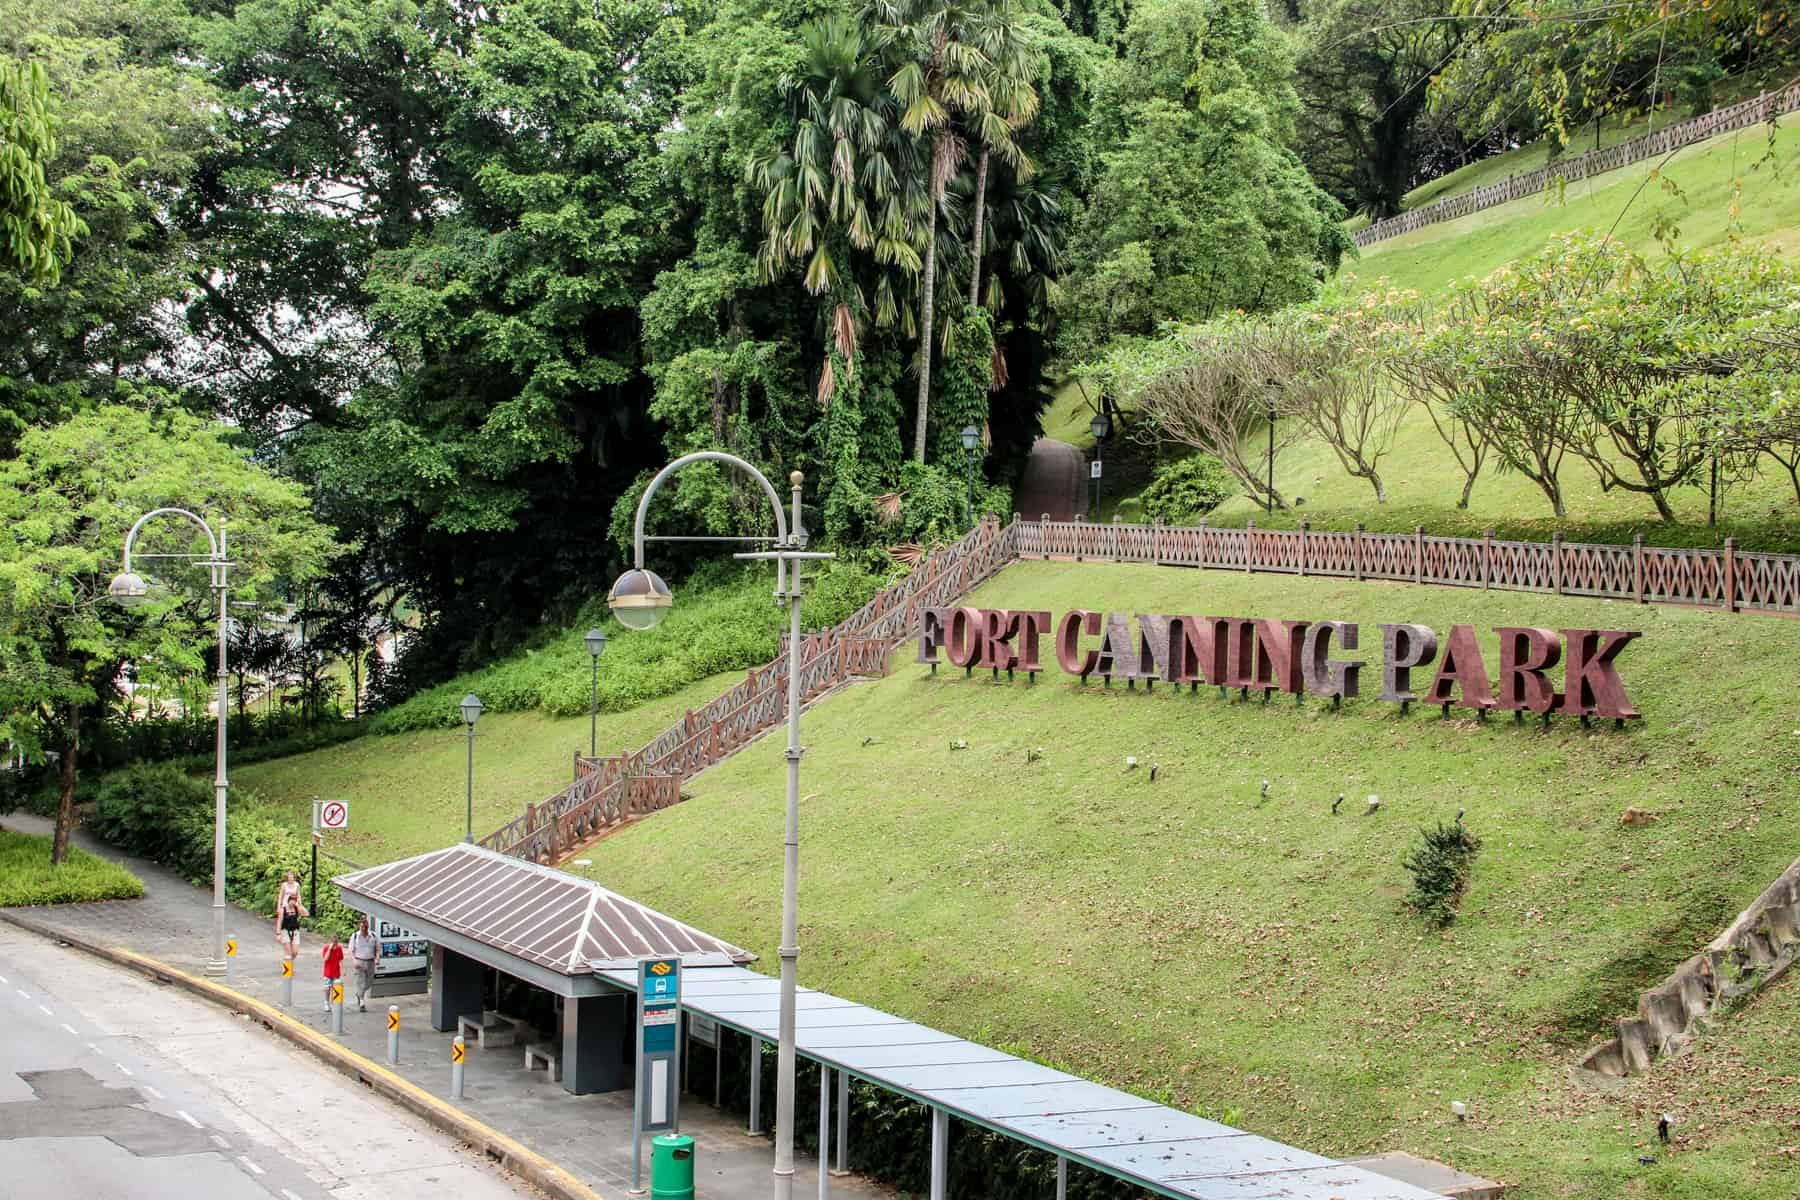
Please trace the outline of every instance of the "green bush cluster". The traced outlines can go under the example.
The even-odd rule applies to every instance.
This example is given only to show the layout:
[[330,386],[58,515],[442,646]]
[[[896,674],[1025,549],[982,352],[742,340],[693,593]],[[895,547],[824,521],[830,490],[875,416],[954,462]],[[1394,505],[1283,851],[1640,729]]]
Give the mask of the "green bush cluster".
[[1162,468],[1140,498],[1142,517],[1172,525],[1192,524],[1238,492],[1235,482],[1217,458],[1207,454],[1195,454]]
[[[763,665],[775,656],[785,616],[773,599],[774,576],[766,566],[752,571],[730,564],[704,572],[677,590],[677,603],[664,623],[651,632],[624,631],[601,611],[587,610],[572,625],[503,660],[422,691],[370,720],[370,732],[388,734],[452,726],[460,721],[458,703],[472,691],[490,712],[538,710],[552,716],[576,716],[589,711],[591,663],[582,637],[591,625],[602,625],[610,639],[598,672],[598,704],[602,712],[618,712],[670,693],[709,675]],[[828,629],[851,615],[875,593],[883,581],[856,564],[838,562],[806,576],[802,620],[808,630]]]
[[0,907],[77,903],[141,897],[143,890],[142,882],[124,868],[72,847],[62,865],[51,865],[52,840],[50,836],[25,834],[0,829]]
[[[110,774],[102,783],[89,827],[97,836],[123,850],[158,862],[197,884],[210,885],[212,878],[213,834],[213,798],[211,786],[166,764],[139,764]],[[227,819],[227,897],[242,906],[273,917],[275,897],[286,870],[306,880],[311,848],[306,836],[262,811],[252,793],[233,793]],[[308,922],[312,928],[347,936],[361,916],[342,904],[334,886],[320,887],[317,906]]]
[[1445,928],[1454,920],[1481,842],[1458,821],[1422,830],[1420,840],[1411,847],[1403,862],[1415,881],[1405,903],[1434,927]]

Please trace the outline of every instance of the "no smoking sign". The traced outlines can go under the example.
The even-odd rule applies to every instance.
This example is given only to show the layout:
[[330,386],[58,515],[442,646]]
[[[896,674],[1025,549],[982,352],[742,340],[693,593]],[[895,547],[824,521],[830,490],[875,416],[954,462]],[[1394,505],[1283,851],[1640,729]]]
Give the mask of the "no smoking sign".
[[348,809],[346,803],[334,801],[322,804],[320,808],[320,827],[329,830],[342,830],[348,827]]

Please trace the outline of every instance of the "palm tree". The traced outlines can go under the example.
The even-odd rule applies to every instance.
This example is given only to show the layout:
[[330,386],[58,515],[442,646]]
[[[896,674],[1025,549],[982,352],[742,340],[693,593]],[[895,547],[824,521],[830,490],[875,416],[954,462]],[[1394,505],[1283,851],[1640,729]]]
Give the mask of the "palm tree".
[[980,303],[982,262],[985,251],[985,214],[990,157],[998,151],[1003,161],[1013,166],[1018,182],[1029,181],[1036,168],[1016,142],[1016,133],[1035,119],[1039,108],[1039,96],[1034,83],[1044,69],[1045,55],[1028,33],[1017,0],[990,0],[983,38],[990,44],[989,108],[979,114],[972,131],[981,144],[977,173],[970,252],[971,262],[969,302],[972,307]]
[[974,125],[992,106],[990,49],[995,48],[990,0],[870,0],[868,7],[873,42],[890,65],[885,85],[898,105],[899,128],[926,147],[927,187],[925,250],[919,300],[919,387],[912,455],[917,463],[925,461],[934,329],[938,223],[947,184],[967,154],[958,124]]

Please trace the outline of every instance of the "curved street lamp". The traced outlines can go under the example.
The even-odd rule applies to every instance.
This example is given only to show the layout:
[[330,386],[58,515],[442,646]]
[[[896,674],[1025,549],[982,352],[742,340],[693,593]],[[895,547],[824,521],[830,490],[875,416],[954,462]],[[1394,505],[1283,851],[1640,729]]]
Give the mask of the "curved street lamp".
[[769,538],[647,539],[644,530],[648,505],[661,484],[677,471],[696,462],[713,461],[737,469],[757,482],[771,503],[777,530],[773,549],[734,554],[740,560],[774,560],[778,568],[776,596],[789,610],[787,688],[786,809],[780,966],[780,985],[774,1181],[775,1200],[791,1200],[793,1193],[793,1157],[796,1053],[795,1042],[798,943],[797,916],[799,766],[802,752],[799,740],[801,645],[801,562],[833,559],[832,553],[806,551],[809,536],[801,524],[801,471],[790,473],[792,530],[777,493],[767,478],[746,460],[719,451],[702,451],[686,455],[668,464],[649,482],[638,504],[634,526],[634,567],[620,576],[609,593],[609,607],[625,627],[644,631],[660,623],[673,605],[672,594],[662,579],[644,567],[645,540],[710,540],[767,543]]
[[228,623],[228,575],[231,564],[226,555],[225,523],[221,517],[217,531],[196,513],[180,508],[164,506],[143,514],[128,531],[123,546],[123,570],[109,582],[108,595],[124,607],[135,607],[148,597],[148,583],[132,570],[132,550],[140,530],[153,518],[167,514],[187,519],[206,534],[209,545],[207,554],[141,554],[140,558],[165,558],[198,561],[209,568],[210,587],[218,596],[217,663],[218,692],[215,743],[215,815],[213,873],[213,951],[204,968],[206,974],[224,976],[227,972],[225,915],[226,845],[228,782],[227,767],[228,672],[227,655]]

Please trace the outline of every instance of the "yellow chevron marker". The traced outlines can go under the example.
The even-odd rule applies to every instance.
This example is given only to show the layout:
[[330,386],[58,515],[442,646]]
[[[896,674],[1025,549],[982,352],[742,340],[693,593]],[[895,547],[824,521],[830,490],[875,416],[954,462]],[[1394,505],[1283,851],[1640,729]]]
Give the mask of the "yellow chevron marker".
[[465,1044],[459,1040],[452,1042],[452,1064],[460,1064],[464,1062],[465,1052]]
[[387,1016],[387,1027],[389,1031],[397,1031],[400,1026],[400,1014],[396,1011],[390,1011]]
[[284,959],[281,964],[281,976],[284,978],[293,978],[293,963],[291,959]]
[[335,1004],[341,1004],[343,999],[343,988],[341,984],[334,984],[331,987],[331,1002]]
[[226,955],[229,957],[235,957],[237,953],[237,943],[235,939],[228,938],[226,942]]

